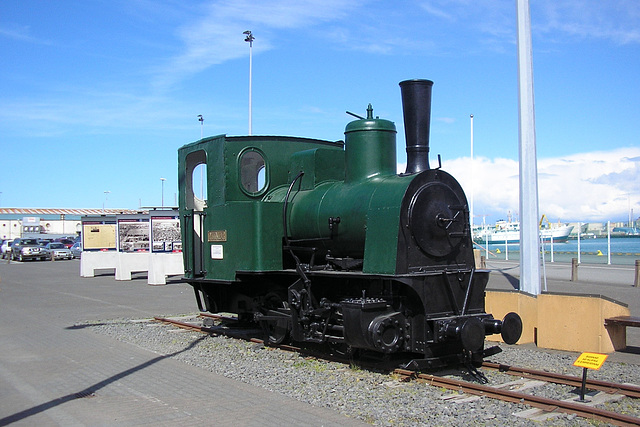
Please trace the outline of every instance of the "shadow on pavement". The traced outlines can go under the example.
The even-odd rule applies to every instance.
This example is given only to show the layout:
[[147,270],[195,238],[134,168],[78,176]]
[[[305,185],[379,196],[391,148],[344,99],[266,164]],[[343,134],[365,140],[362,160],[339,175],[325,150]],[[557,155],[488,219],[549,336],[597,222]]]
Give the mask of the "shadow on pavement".
[[34,415],[76,399],[89,397],[94,395],[98,391],[106,386],[167,358],[170,358],[174,356],[187,351],[196,346],[199,342],[208,337],[206,334],[195,340],[185,348],[170,354],[156,357],[148,361],[117,374],[84,389],[33,407],[0,419],[0,427],[8,424],[19,421]]

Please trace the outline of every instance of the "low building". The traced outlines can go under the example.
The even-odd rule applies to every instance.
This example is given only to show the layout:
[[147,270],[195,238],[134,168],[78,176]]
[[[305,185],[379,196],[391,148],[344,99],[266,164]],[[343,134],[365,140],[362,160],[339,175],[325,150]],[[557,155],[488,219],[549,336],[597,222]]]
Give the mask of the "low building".
[[108,214],[112,215],[124,213],[138,213],[138,211],[123,209],[57,209],[35,208],[0,208],[0,239],[12,239],[24,237],[56,238],[66,236],[78,236],[81,231],[81,217],[89,215],[103,215]]

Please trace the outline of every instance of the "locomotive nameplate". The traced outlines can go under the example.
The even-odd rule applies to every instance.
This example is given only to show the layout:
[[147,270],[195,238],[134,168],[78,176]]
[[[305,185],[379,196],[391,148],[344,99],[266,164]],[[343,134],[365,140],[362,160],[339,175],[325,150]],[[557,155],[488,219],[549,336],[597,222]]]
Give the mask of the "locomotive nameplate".
[[208,231],[208,242],[226,242],[227,240],[227,230],[215,230],[211,231]]

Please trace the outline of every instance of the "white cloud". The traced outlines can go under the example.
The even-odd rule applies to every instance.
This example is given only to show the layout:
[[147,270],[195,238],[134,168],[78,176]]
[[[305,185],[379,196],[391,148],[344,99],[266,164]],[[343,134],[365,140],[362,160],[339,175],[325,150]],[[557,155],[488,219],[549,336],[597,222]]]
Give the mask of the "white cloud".
[[[538,187],[540,215],[545,214],[552,221],[579,221],[594,222],[627,220],[631,208],[636,219],[640,214],[640,189],[637,184],[640,180],[640,147],[630,147],[612,150],[576,154],[568,157],[538,159]],[[481,223],[483,214],[487,216],[488,223],[511,215],[518,216],[519,192],[518,164],[516,160],[500,158],[491,159],[483,157],[474,158],[472,171],[470,157],[465,157],[447,161],[442,168],[452,174],[464,188],[469,202],[473,191],[475,223]],[[398,165],[398,171],[404,171],[405,165]]]

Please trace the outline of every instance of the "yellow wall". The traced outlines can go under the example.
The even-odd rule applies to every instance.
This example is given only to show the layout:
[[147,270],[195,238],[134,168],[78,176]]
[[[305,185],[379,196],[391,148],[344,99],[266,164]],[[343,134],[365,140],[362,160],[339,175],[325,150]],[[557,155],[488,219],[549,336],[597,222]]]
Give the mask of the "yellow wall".
[[[537,327],[537,301],[535,297],[519,291],[486,291],[485,311],[492,314],[494,318],[502,320],[508,312],[515,312],[522,318],[523,324],[523,333],[518,343],[521,344],[535,342],[534,332]],[[495,341],[502,341],[500,335],[498,334],[487,337],[488,340]]]
[[[487,313],[492,313],[495,318],[501,319],[509,312],[513,311],[519,314],[523,320],[523,334],[518,344],[535,343],[538,347],[568,351],[609,353],[623,348],[626,344],[626,336],[624,327],[604,327],[604,319],[612,317],[630,315],[629,309],[625,306],[602,297],[555,294],[541,294],[536,297],[517,291],[487,291],[485,305]],[[493,335],[486,338],[491,341],[501,341],[500,335]]]

